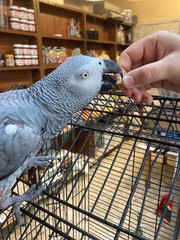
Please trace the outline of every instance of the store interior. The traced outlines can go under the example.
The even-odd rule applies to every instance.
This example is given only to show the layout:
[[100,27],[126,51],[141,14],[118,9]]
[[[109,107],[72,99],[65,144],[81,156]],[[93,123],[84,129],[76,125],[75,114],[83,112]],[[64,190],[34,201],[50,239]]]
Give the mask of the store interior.
[[[57,156],[58,160],[51,159],[49,167],[33,167],[17,178],[11,190],[13,196],[20,195],[27,191],[32,184],[49,186],[46,190],[32,201],[24,201],[20,210],[26,222],[24,226],[17,225],[12,206],[0,212],[0,240],[7,240],[50,240],[74,240],[137,240],[180,240],[180,152],[179,148],[180,134],[180,99],[177,93],[154,88],[148,91],[154,96],[153,104],[137,103],[127,97],[117,88],[111,91],[99,94],[85,107],[74,114],[66,127],[54,138],[49,140],[40,149],[38,155],[46,155]],[[113,0],[109,1],[77,0],[0,0],[0,93],[11,90],[23,91],[52,72],[65,61],[72,56],[85,55],[102,59],[110,59],[118,62],[121,57],[121,53],[134,42],[158,30],[164,30],[175,33],[180,35],[180,1],[146,0]]]

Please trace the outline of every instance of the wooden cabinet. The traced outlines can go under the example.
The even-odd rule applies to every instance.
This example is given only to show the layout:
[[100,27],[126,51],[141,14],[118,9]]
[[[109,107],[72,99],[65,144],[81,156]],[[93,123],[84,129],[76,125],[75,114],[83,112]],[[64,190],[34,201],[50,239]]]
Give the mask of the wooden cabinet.
[[115,60],[116,50],[115,46],[116,32],[116,24],[112,21],[102,17],[92,14],[86,14],[86,23],[85,28],[87,32],[90,29],[95,29],[98,33],[98,40],[88,39],[86,39],[86,47],[87,51],[94,50],[99,54],[104,50],[105,50],[110,57],[111,59]]
[[[40,67],[39,65],[37,66],[24,66],[20,67],[16,66],[12,67],[0,67],[0,91],[3,91],[7,89],[13,84],[22,84],[29,85],[36,81],[40,78]],[[8,28],[0,28],[0,54],[4,55],[8,53],[13,53],[13,44],[38,44],[37,36],[37,32],[27,32],[19,30],[15,30]],[[28,8],[35,9],[35,1],[28,1],[18,0],[20,1],[15,0],[12,4]],[[37,19],[36,12],[35,13],[35,19]]]
[[[66,48],[67,56],[71,56],[72,50],[80,47],[82,54],[87,54],[88,51],[95,50],[99,55],[104,49],[111,59],[116,60],[116,55],[117,51],[120,52],[130,45],[130,42],[123,44],[117,44],[116,39],[116,33],[117,29],[120,24],[124,27],[124,32],[132,34],[132,24],[125,23],[109,19],[93,14],[85,12],[69,7],[57,4],[55,4],[45,0],[30,0],[26,1],[20,0],[13,1],[13,5],[22,6],[34,9],[35,11],[36,32],[26,32],[24,31],[0,28],[0,54],[13,53],[13,44],[19,43],[22,44],[36,44],[38,47],[38,52],[39,64],[36,66],[28,66],[0,67],[0,91],[3,91],[9,88],[13,83],[21,83],[26,85],[30,85],[49,73],[59,65],[59,63],[44,63],[43,58],[43,46],[45,47],[52,46],[50,47],[58,46]],[[79,21],[81,30],[81,36],[77,37],[72,37],[68,36],[68,28],[70,21],[73,18]],[[98,39],[91,39],[87,38],[87,31],[92,28],[98,32]]]

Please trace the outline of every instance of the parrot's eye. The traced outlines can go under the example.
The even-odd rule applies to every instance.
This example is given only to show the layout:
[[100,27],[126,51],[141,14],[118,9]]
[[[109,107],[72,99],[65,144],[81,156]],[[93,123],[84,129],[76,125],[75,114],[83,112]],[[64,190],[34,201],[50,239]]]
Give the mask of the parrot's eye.
[[82,78],[85,79],[89,77],[89,72],[86,72],[82,73]]

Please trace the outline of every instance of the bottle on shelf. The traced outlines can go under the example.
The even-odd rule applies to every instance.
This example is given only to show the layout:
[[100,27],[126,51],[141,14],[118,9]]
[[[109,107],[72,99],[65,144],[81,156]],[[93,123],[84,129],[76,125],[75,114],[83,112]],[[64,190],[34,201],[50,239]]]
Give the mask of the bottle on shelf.
[[81,31],[80,20],[78,18],[76,26],[76,37],[81,37]]
[[75,37],[77,32],[77,27],[76,27],[74,18],[71,18],[70,21],[68,28],[68,36],[71,37]]
[[117,40],[117,43],[122,44],[122,45],[125,44],[125,35],[123,30],[125,29],[120,25],[118,29],[117,30],[116,36]]
[[8,20],[7,11],[6,0],[0,0],[0,28],[8,28]]

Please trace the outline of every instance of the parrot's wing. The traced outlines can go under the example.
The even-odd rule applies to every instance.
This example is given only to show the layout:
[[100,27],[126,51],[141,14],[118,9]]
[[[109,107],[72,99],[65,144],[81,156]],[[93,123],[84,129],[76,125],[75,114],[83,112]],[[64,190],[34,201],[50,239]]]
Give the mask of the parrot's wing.
[[14,120],[8,117],[6,117],[6,118],[2,120],[1,118],[0,123],[0,180],[4,179],[10,175],[17,169],[18,169],[27,158],[32,156],[36,154],[41,144],[41,130],[37,128],[34,126],[32,126],[27,123],[20,120]]
[[0,95],[0,101],[7,101],[14,96],[19,92],[22,90],[10,90],[12,91],[1,92]]

